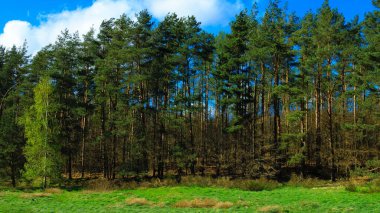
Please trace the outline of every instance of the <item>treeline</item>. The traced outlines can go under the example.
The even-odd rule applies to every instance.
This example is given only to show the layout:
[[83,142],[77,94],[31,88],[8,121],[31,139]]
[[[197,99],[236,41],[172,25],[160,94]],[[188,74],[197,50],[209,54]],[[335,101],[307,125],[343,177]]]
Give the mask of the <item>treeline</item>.
[[[134,20],[126,16],[103,21],[98,32],[94,29],[82,36],[63,31],[55,43],[44,48],[33,57],[28,55],[26,46],[7,49],[0,47],[0,176],[9,176],[15,186],[18,178],[41,181],[45,184],[60,178],[63,173],[66,178],[100,175],[110,179],[146,175],[162,178],[167,175],[207,175],[256,178],[262,176],[272,178],[285,178],[290,172],[332,179],[349,175],[352,170],[380,160],[380,71],[380,11],[368,12],[362,22],[357,17],[349,21],[326,1],[316,13],[309,12],[302,19],[280,7],[278,0],[272,0],[263,16],[259,18],[257,7],[240,12],[230,24],[231,31],[214,36],[202,30],[195,17],[180,17],[170,13],[160,23],[155,23],[148,11],[141,11]],[[372,2],[379,9],[379,0]]]

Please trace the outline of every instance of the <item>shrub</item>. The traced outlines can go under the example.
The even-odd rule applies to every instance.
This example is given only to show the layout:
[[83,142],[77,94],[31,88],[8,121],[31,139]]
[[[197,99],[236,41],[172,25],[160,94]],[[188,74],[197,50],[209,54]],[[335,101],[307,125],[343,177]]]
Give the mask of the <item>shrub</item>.
[[277,182],[272,180],[268,180],[264,178],[262,178],[255,180],[245,181],[245,183],[243,187],[240,188],[251,191],[261,191],[266,190],[268,191],[273,190],[282,186],[281,184]]
[[351,176],[356,177],[366,177],[375,178],[379,178],[380,173],[380,160],[376,159],[372,159],[374,160],[369,160],[366,162],[364,167],[358,167],[351,171]]
[[380,192],[380,178],[379,178],[372,180],[368,185],[368,193],[376,193]]
[[114,185],[109,181],[105,179],[94,179],[96,180],[91,180],[87,182],[86,189],[87,189],[95,191],[109,191],[114,189]]
[[357,186],[355,184],[351,183],[349,183],[345,188],[346,191],[352,192],[356,192],[357,190]]
[[222,177],[217,179],[216,178],[215,185],[221,187],[230,188],[234,187],[234,186],[233,182],[228,178],[226,177]]
[[247,189],[251,191],[263,191],[265,189],[265,185],[259,182],[255,181],[252,181],[248,183]]
[[362,184],[359,185],[351,183],[348,185],[347,185],[345,189],[348,191],[353,192],[370,193],[376,193],[380,192],[380,177],[369,182]]

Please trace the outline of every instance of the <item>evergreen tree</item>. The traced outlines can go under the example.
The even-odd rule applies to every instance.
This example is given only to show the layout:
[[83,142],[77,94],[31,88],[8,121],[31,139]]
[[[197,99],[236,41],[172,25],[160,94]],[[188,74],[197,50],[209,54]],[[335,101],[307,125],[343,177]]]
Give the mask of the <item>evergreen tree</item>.
[[17,124],[17,120],[22,116],[24,107],[28,104],[29,99],[28,92],[27,79],[25,76],[28,72],[27,63],[28,65],[28,59],[26,45],[22,47],[18,48],[14,46],[8,51],[0,47],[0,76],[1,80],[0,119],[0,164],[1,166],[0,173],[5,173],[11,180],[13,187],[15,187],[17,179],[20,177],[20,171],[22,168],[26,158],[22,155],[22,149],[25,144],[25,141],[23,135],[23,129]]
[[[367,14],[361,23],[357,17],[347,22],[339,11],[330,7],[327,0],[316,13],[308,12],[300,21],[294,13],[288,13],[278,0],[271,0],[263,16],[259,19],[257,4],[250,10],[242,10],[230,24],[231,31],[214,36],[204,31],[195,17],[179,17],[175,14],[169,14],[157,25],[147,10],[141,11],[134,20],[125,15],[103,21],[98,32],[94,28],[80,38],[77,33],[71,34],[65,29],[55,43],[45,47],[29,61],[26,47],[6,49],[0,46],[0,177],[7,176],[15,186],[26,159],[25,176],[28,180],[42,181],[44,186],[65,173],[70,180],[79,171],[82,178],[103,173],[104,178],[111,179],[150,175],[161,178],[173,174],[180,183],[182,175],[207,175],[257,178],[262,176],[284,180],[293,172],[303,175],[334,179],[349,175],[353,168],[370,166],[373,173],[380,154],[379,145],[379,14],[377,10]],[[379,8],[379,0],[373,3]]]
[[73,159],[77,152],[78,143],[80,136],[80,126],[79,122],[80,116],[80,107],[78,104],[78,92],[76,88],[78,78],[78,74],[80,70],[79,62],[80,50],[80,42],[79,35],[76,33],[71,35],[66,29],[58,38],[56,42],[52,47],[52,51],[53,57],[51,67],[51,75],[56,84],[54,88],[55,90],[53,94],[55,97],[58,104],[58,114],[60,129],[60,136],[62,139],[63,145],[62,150],[67,159],[66,164],[66,169],[67,175],[71,180],[72,176],[72,169]]
[[78,116],[80,116],[81,140],[81,149],[80,153],[81,169],[81,177],[84,178],[88,152],[87,154],[86,146],[87,148],[86,142],[88,141],[89,133],[89,121],[91,113],[93,112],[94,104],[93,102],[95,93],[94,88],[94,78],[96,70],[94,65],[97,58],[97,52],[98,48],[96,39],[94,29],[92,29],[83,36],[83,40],[79,53],[79,69],[77,83],[75,86],[75,91],[77,91],[77,102],[78,106],[77,111]]

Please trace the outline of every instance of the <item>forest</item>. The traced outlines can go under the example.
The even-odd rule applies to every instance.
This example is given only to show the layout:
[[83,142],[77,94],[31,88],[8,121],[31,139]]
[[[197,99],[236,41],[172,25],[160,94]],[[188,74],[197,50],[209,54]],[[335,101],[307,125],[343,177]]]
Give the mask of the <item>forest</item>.
[[356,172],[380,172],[380,0],[373,0],[375,10],[366,14],[362,19],[356,18],[348,20],[326,0],[315,13],[311,11],[299,18],[276,0],[271,0],[265,11],[260,11],[255,3],[252,8],[241,11],[230,24],[230,30],[216,35],[206,32],[194,16],[180,17],[171,12],[161,21],[156,21],[146,9],[132,17],[125,15],[107,20],[84,35],[63,30],[57,40],[33,55],[29,54],[27,45],[8,49],[0,45],[0,179],[16,186],[19,182],[38,183],[44,187],[64,179],[89,178],[124,179],[137,176],[163,178],[174,177],[180,182],[182,177],[188,175],[255,179],[262,177],[278,180],[287,180],[292,173],[300,176],[336,180],[349,177]]

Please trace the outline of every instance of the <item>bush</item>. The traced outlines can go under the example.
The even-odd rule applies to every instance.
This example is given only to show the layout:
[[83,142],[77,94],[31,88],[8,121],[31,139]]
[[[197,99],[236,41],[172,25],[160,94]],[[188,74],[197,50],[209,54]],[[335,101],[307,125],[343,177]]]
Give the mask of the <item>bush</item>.
[[345,188],[346,191],[353,192],[357,192],[357,186],[355,184],[351,183],[349,183]]
[[255,180],[245,181],[243,182],[243,186],[239,188],[251,191],[261,191],[266,190],[268,191],[273,190],[282,186],[282,184],[272,180],[268,180],[264,178],[262,178]]
[[91,180],[87,182],[86,189],[92,190],[95,191],[106,191],[113,190],[115,186],[109,181],[105,179],[94,179],[96,180]]
[[253,181],[249,183],[247,189],[251,191],[263,191],[265,189],[265,185],[259,182]]
[[356,177],[366,177],[375,178],[379,178],[380,173],[380,160],[374,159],[373,160],[369,160],[366,162],[364,167],[358,167],[354,169],[351,173],[351,176]]
[[370,193],[376,193],[380,192],[380,178],[378,178],[373,180],[369,183],[368,184],[368,190],[365,192]]
[[376,193],[380,192],[380,177],[369,182],[360,184],[355,184],[351,183],[346,186],[345,189],[348,191],[353,192],[370,193]]

